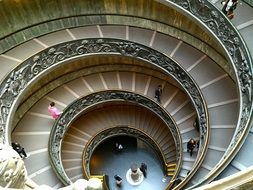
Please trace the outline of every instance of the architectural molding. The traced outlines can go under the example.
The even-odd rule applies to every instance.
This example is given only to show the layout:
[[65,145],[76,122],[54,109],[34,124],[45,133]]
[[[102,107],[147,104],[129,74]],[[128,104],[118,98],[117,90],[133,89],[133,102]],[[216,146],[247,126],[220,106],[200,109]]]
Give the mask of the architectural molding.
[[7,142],[10,134],[9,130],[10,130],[12,123],[12,119],[17,106],[25,91],[28,90],[30,85],[40,79],[44,75],[62,64],[71,64],[71,60],[75,59],[79,59],[86,56],[111,55],[117,55],[125,57],[130,57],[136,59],[140,59],[146,62],[146,64],[152,64],[176,80],[181,87],[185,90],[195,107],[197,113],[200,126],[200,135],[201,137],[200,150],[195,163],[194,168],[190,173],[191,174],[195,173],[197,169],[201,164],[204,158],[206,152],[206,148],[209,138],[209,130],[207,110],[203,97],[199,89],[193,80],[182,67],[170,58],[159,52],[143,45],[128,41],[113,39],[102,39],[92,38],[90,39],[85,39],[62,43],[46,49],[39,53],[28,59],[17,67],[4,79],[0,88],[0,100],[2,103],[0,109],[0,136],[3,142]]
[[252,104],[252,59],[245,43],[241,36],[237,30],[225,15],[218,11],[217,8],[208,1],[202,0],[173,0],[169,1],[163,0],[158,1],[169,6],[172,6],[177,9],[183,13],[188,15],[194,20],[203,26],[220,44],[224,49],[226,51],[226,55],[229,61],[229,63],[233,69],[236,77],[236,82],[238,85],[238,92],[240,99],[240,109],[238,121],[235,133],[227,150],[219,162],[209,174],[203,178],[203,180],[193,187],[195,187],[207,183],[214,179],[232,160],[236,154],[240,149],[243,143],[246,138],[251,126],[252,122],[252,113],[253,109]]
[[[52,165],[58,176],[61,181],[65,184],[69,184],[72,182],[68,177],[65,172],[62,164],[60,155],[61,151],[61,143],[65,133],[70,125],[78,118],[81,114],[89,112],[89,110],[101,104],[112,102],[122,102],[122,101],[136,104],[140,106],[144,107],[148,109],[157,115],[168,127],[168,129],[172,135],[175,143],[176,149],[177,167],[176,171],[175,176],[177,175],[181,166],[182,160],[182,141],[180,133],[175,123],[169,114],[161,107],[157,103],[152,100],[141,95],[130,92],[125,91],[111,90],[96,92],[78,99],[70,104],[64,111],[57,120],[54,125],[51,131],[49,139],[49,153]],[[85,157],[86,163],[88,158],[90,158],[90,151],[92,150],[86,148]],[[89,147],[92,149],[95,147],[91,146]],[[89,172],[86,176],[89,177]],[[97,143],[99,141],[93,141]],[[86,164],[84,165],[89,168]]]
[[[111,127],[99,132],[99,133],[92,138],[86,145],[83,152],[83,156],[82,160],[83,164],[83,170],[87,178],[90,178],[91,173],[90,172],[90,161],[91,157],[95,150],[101,143],[110,138],[116,136],[131,136],[146,143],[150,146],[151,146],[157,155],[163,167],[165,173],[166,168],[166,164],[169,164],[166,160],[161,149],[159,146],[152,137],[137,129],[130,126],[114,126],[116,127]],[[173,179],[177,177],[178,171],[176,171],[174,177],[173,175]],[[181,160],[177,159],[177,165],[180,165]],[[180,170],[179,166],[178,168],[177,166],[177,170]]]

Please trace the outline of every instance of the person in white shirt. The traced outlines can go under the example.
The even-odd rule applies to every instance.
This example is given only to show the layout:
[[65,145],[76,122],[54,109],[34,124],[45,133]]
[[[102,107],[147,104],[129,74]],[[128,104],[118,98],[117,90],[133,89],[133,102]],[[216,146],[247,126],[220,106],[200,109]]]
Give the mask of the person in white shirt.
[[234,16],[233,12],[236,8],[237,6],[237,2],[238,4],[237,0],[224,0],[221,2],[223,6],[222,11],[225,15],[227,15],[229,19],[232,19]]

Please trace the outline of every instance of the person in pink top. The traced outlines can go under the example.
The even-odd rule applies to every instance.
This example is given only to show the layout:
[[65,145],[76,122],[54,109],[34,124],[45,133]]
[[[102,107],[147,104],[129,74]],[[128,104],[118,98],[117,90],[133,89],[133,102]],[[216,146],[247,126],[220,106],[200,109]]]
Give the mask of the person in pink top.
[[53,102],[52,101],[48,107],[48,110],[50,113],[53,119],[55,119],[55,120],[60,116],[61,112],[55,107],[55,103]]

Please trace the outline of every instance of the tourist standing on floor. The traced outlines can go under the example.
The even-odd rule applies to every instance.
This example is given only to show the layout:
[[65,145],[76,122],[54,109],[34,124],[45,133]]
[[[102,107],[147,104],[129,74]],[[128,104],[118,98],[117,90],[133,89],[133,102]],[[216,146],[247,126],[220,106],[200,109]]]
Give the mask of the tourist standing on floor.
[[117,186],[121,186],[122,185],[122,181],[123,181],[121,177],[119,175],[115,175],[114,178],[116,182],[116,183]]
[[48,107],[48,110],[50,113],[52,117],[52,118],[56,120],[61,114],[61,112],[55,107],[55,103],[53,102],[52,101]]
[[141,163],[140,169],[146,179],[147,173],[147,165],[145,163]]

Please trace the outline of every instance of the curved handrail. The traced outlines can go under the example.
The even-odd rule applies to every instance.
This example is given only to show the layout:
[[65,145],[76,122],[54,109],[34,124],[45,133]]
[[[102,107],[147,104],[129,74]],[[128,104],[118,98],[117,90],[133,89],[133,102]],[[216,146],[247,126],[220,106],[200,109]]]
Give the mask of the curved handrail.
[[176,152],[178,164],[178,168],[180,168],[182,160],[182,141],[180,133],[175,123],[168,113],[155,102],[152,100],[141,95],[134,93],[125,91],[111,90],[96,92],[78,99],[70,104],[64,111],[55,123],[50,133],[49,142],[49,147],[48,149],[51,161],[51,163],[59,178],[64,184],[68,184],[72,183],[64,171],[61,160],[61,142],[64,137],[64,135],[71,123],[81,114],[95,106],[110,101],[121,101],[134,103],[144,107],[148,109],[154,113],[163,120],[163,121],[168,127],[174,139],[176,147]]
[[222,13],[208,1],[202,0],[170,0],[172,1],[164,0],[159,0],[159,2],[167,5],[172,6],[188,15],[195,21],[201,24],[217,41],[224,49],[226,51],[230,64],[233,68],[236,78],[236,82],[238,85],[238,91],[240,99],[240,108],[236,130],[233,137],[227,150],[223,156],[211,172],[200,182],[195,186],[197,186],[210,181],[216,177],[230,162],[239,150],[247,136],[249,130],[253,121],[252,120],[252,114],[253,108],[252,103],[252,59],[245,43],[239,32],[237,30],[224,14]]
[[[172,1],[176,4],[184,11],[188,11],[191,15],[196,15],[194,19],[198,20],[198,16],[201,23],[205,25],[214,36],[218,36],[220,43],[224,42],[224,48],[227,52],[227,54],[230,58],[230,61],[236,63],[235,68],[237,75],[237,80],[239,87],[240,96],[244,100],[240,100],[240,106],[241,108],[239,122],[238,121],[236,132],[230,147],[226,153],[227,157],[223,159],[223,163],[227,162],[227,164],[236,152],[236,148],[238,151],[247,133],[249,127],[252,122],[251,118],[252,112],[252,95],[251,91],[252,87],[252,74],[251,59],[248,51],[245,44],[236,30],[223,15],[216,10],[208,1],[198,0],[188,1],[190,0],[181,0],[177,1]],[[9,117],[9,113],[13,110],[15,111],[15,105],[11,110],[13,96],[11,96],[6,100],[1,98],[1,102],[3,102],[1,107],[0,126],[1,131],[0,133],[5,135],[5,126],[6,118]],[[9,94],[5,92],[6,88],[8,89],[8,87],[3,87],[5,88],[1,88],[1,95],[8,97]],[[219,168],[221,168],[223,164],[220,164]],[[15,89],[11,94],[16,92]],[[22,91],[24,87],[20,87]],[[5,137],[3,140],[6,141]],[[22,70],[21,73],[22,76]]]
[[[145,142],[152,146],[152,148],[157,154],[165,170],[167,162],[163,153],[161,150],[161,148],[155,141],[151,136],[142,131],[130,126],[116,126],[114,127],[110,127],[100,131],[95,135],[87,142],[83,151],[83,154],[82,159],[84,175],[88,178],[90,177],[90,159],[97,146],[109,138],[116,136],[123,135],[132,136]],[[175,176],[174,174],[173,179],[177,176],[177,172]]]
[[[145,61],[148,64],[152,64],[167,74],[174,78],[189,96],[196,110],[200,123],[200,133],[204,143],[201,144],[197,158],[195,168],[189,174],[193,174],[200,165],[204,158],[206,152],[206,148],[209,138],[209,129],[207,113],[207,107],[198,86],[182,67],[173,60],[165,55],[153,49],[140,44],[124,40],[100,38],[77,40],[56,45],[44,50],[23,62],[23,63],[19,65],[4,79],[0,88],[0,100],[2,103],[0,107],[0,137],[4,142],[8,141],[10,133],[8,131],[12,123],[12,118],[19,103],[25,91],[28,91],[30,85],[35,82],[46,73],[63,63],[70,62],[70,60],[80,58],[85,56],[112,55],[116,55],[135,58]],[[189,176],[185,181],[190,179]]]
[[[174,82],[170,80],[169,76],[166,75],[157,70],[150,68],[146,68],[141,65],[136,60],[134,66],[129,64],[133,61],[124,59],[124,64],[119,61],[110,59],[110,57],[108,61],[105,61],[105,57],[100,56],[98,57],[93,57],[85,58],[85,60],[90,59],[94,59],[99,62],[99,58],[102,58],[103,64],[86,67],[81,69],[75,70],[73,72],[62,75],[59,78],[58,76],[49,83],[48,82],[40,87],[37,91],[33,93],[29,96],[23,98],[22,103],[19,107],[16,113],[19,115],[19,118],[22,118],[27,111],[32,108],[32,106],[47,94],[54,90],[60,86],[69,82],[77,79],[81,77],[86,77],[90,75],[101,73],[103,74],[107,72],[134,72],[136,75],[141,74],[155,78],[164,82],[168,83],[178,89],[178,85]],[[12,126],[16,126],[20,119],[16,118]],[[107,64],[112,63],[114,64]],[[142,61],[139,62],[142,63]]]
[[211,189],[220,190],[228,189],[231,190],[235,190],[252,189],[253,181],[253,175],[252,177],[253,170],[253,166],[250,167],[242,171],[236,173],[232,175],[226,177],[217,181],[214,181],[209,184],[204,185],[198,188],[193,189],[195,190],[213,190]]

